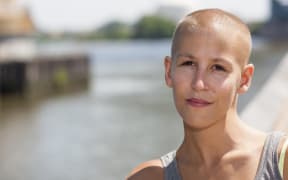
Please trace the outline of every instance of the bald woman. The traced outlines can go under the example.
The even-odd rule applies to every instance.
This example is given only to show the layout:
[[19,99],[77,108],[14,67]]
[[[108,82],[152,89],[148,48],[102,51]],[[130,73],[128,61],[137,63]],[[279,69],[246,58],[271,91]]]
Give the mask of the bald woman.
[[243,123],[239,117],[237,110],[237,101],[239,95],[248,91],[254,71],[254,66],[249,61],[251,50],[251,36],[248,28],[240,19],[229,13],[218,9],[206,9],[191,13],[178,23],[173,38],[171,52],[171,57],[166,57],[164,61],[165,67],[165,78],[167,86],[172,89],[175,106],[183,121],[184,133],[183,142],[177,150],[169,153],[157,159],[142,163],[131,172],[127,179],[132,180],[237,180],[288,180],[288,162],[287,139],[285,135],[279,132],[265,133],[252,128]]

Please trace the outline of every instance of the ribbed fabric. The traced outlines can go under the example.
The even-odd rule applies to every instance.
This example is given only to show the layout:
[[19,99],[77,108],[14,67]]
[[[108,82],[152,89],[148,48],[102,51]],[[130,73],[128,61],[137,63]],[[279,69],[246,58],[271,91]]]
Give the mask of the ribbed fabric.
[[[278,145],[282,136],[285,134],[281,132],[274,132],[270,134],[269,134],[266,139],[264,144],[262,156],[261,156],[257,172],[255,178],[255,180],[282,180],[279,170],[278,165],[278,156],[277,151]],[[173,151],[161,157],[160,159],[164,168],[164,174],[165,180],[181,180],[181,177],[178,171],[176,159],[176,151]]]
[[284,133],[279,132],[275,132],[273,133],[272,133],[268,136],[264,146],[263,152],[261,157],[257,172],[255,179],[256,180],[282,180],[282,179],[278,166],[278,155],[277,151],[280,140]]

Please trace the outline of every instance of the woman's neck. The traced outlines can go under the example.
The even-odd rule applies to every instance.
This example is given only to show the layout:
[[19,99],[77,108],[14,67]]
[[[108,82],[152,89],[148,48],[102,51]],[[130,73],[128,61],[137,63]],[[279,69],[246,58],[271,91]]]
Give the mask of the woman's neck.
[[251,137],[261,138],[265,137],[263,133],[260,133],[256,130],[250,128],[241,121],[236,112],[234,115],[233,113],[225,118],[227,119],[217,121],[215,124],[205,129],[196,130],[184,124],[184,140],[177,153],[178,160],[186,164],[200,165],[208,168],[216,165],[220,162],[223,157],[227,157],[234,152],[242,148],[242,150],[251,148],[251,144],[253,147],[253,141]]

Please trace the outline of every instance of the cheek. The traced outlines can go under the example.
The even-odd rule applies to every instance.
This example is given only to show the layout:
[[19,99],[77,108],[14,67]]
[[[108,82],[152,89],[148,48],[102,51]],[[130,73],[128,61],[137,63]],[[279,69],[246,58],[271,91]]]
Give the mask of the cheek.
[[172,80],[173,96],[175,105],[177,110],[182,117],[183,112],[182,112],[185,105],[185,101],[183,101],[190,92],[191,86],[191,79],[192,75],[191,71],[186,70],[182,69],[181,72],[176,70],[172,74]]
[[229,80],[224,81],[223,83],[218,85],[219,87],[219,98],[226,101],[220,101],[228,107],[232,105],[235,99],[237,92],[237,81],[229,79]]
[[[212,73],[210,77],[209,75],[209,79],[210,85],[214,87],[213,89],[217,89],[225,91],[227,93],[227,92],[235,93],[237,89],[240,79],[234,74],[216,73],[213,74]],[[231,93],[228,93],[229,94]]]
[[189,84],[191,80],[192,75],[192,71],[187,69],[180,69],[182,70],[176,69],[172,74],[172,84],[175,90],[176,87],[176,89],[181,88],[188,86],[189,86]]
[[234,83],[228,83],[224,82],[221,86],[220,84],[221,92],[221,94],[224,96],[230,97],[234,95],[232,94],[235,94],[236,90],[234,89],[236,89],[234,85],[232,84]]
[[225,87],[231,80],[231,76],[230,78],[228,73],[220,72],[212,72],[206,77],[208,77],[208,81],[206,81],[211,83],[211,85],[217,84],[218,86],[224,84],[225,84]]

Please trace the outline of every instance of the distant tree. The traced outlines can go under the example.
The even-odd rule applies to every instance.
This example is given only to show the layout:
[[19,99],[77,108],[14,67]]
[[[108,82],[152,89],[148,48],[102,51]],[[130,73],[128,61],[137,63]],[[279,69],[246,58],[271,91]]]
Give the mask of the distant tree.
[[114,39],[125,39],[130,38],[132,33],[131,26],[128,25],[122,22],[116,21],[112,21],[99,28],[96,32],[94,32],[92,36],[93,36],[96,38]]
[[148,39],[157,38],[164,38],[171,37],[171,36],[173,33],[175,26],[175,22],[166,18],[159,16],[151,15],[149,16],[143,16],[134,26],[134,33],[133,37],[136,38],[150,38]]

